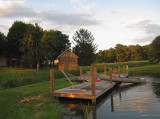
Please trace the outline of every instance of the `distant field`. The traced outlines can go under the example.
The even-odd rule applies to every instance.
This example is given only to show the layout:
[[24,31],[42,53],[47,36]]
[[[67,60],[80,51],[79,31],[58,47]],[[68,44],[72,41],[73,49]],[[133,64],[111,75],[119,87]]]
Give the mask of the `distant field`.
[[[32,69],[19,69],[13,68],[15,69],[9,68],[2,68],[1,66],[0,71],[0,89],[3,89],[16,87],[25,85],[32,84],[40,82],[49,81],[49,69],[47,69],[41,70],[37,72],[36,70]],[[157,62],[141,61],[136,61],[132,62],[108,63],[95,64],[91,66],[87,66],[83,67],[83,73],[90,70],[92,66],[97,68],[97,72],[100,73],[104,71],[104,66],[108,67],[107,68],[107,72],[109,70],[109,66],[115,67],[120,66],[122,69],[123,65],[129,65],[129,72],[131,68],[136,67],[136,69],[140,69],[142,68],[139,67],[143,67],[142,69],[144,68],[147,66],[151,66],[150,68],[152,68],[152,66],[150,65],[154,65],[158,63]],[[61,71],[55,70],[55,79],[64,78],[64,76]],[[80,68],[80,66],[77,70],[67,71],[69,73],[75,76],[79,76]],[[155,69],[156,65],[155,67],[152,69]]]

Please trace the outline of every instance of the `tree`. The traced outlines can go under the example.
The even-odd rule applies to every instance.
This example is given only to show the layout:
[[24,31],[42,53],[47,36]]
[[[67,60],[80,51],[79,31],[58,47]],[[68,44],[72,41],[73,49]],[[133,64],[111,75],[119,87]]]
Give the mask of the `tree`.
[[107,62],[111,63],[109,62],[115,62],[116,60],[116,52],[114,48],[110,48],[108,51],[108,57]]
[[153,60],[155,59],[154,56],[152,49],[154,49],[152,47],[152,43],[149,44],[144,46],[143,45],[145,54],[147,57],[146,59]]
[[96,62],[104,62],[104,51],[100,50],[99,51],[97,54],[96,58]]
[[79,65],[90,65],[95,61],[96,55],[97,45],[93,43],[94,39],[94,38],[92,34],[92,33],[87,30],[83,29],[81,29],[77,31],[76,32],[73,37],[74,43],[75,41],[75,46],[73,48],[73,52],[79,57],[78,61]]
[[128,47],[121,44],[117,44],[115,48],[116,56],[116,58],[117,62],[122,62],[131,60],[130,59],[130,51]]
[[130,45],[129,48],[131,52],[131,60],[134,61],[142,60],[143,58],[143,54],[144,56],[143,51],[143,50],[141,46],[137,45]]
[[15,58],[20,59],[21,55],[22,57],[22,52],[20,50],[21,44],[20,46],[22,39],[23,41],[24,36],[26,32],[26,26],[27,26],[24,22],[20,21],[15,21],[10,28],[8,33],[7,36],[8,43],[7,46],[7,53],[9,58]]
[[50,62],[51,60],[51,62],[59,56],[65,49],[65,48],[70,46],[70,44],[69,37],[61,32],[62,31],[54,30],[48,30],[50,31],[45,31],[46,37],[45,42],[47,51],[46,53],[46,57]]
[[6,49],[5,48],[6,44],[7,40],[6,42],[6,36],[2,33],[0,31],[0,56],[4,55],[6,53]]
[[[35,26],[31,24],[28,24],[27,27],[27,31],[23,40],[21,50],[23,53],[26,53],[29,55],[35,59],[37,66],[37,70],[39,70],[40,64],[40,60],[41,62],[42,58],[44,58],[44,54],[43,47],[44,47],[43,42],[45,38],[44,39],[45,35],[43,34],[43,30],[40,26],[39,27],[37,23],[35,23]],[[26,56],[26,54],[25,54],[25,58]]]
[[157,36],[152,42],[152,48],[155,59],[159,60],[160,62],[160,36]]

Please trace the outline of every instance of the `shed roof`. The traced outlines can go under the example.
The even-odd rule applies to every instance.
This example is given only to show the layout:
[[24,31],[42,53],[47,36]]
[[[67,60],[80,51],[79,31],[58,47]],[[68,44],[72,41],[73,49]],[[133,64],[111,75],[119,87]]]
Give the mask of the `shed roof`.
[[69,51],[74,54],[78,59],[79,57],[77,55],[70,51],[70,49],[67,49],[56,58],[58,59],[64,54],[68,51]]

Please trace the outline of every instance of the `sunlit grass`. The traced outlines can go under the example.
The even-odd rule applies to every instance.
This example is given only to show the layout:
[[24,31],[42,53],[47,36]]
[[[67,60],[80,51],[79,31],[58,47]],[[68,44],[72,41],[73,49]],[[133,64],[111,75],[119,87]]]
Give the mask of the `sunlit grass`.
[[[50,93],[50,81],[44,81],[46,82],[42,82],[30,85],[18,87],[10,89],[0,90],[0,119],[43,119],[57,119],[61,118],[62,114],[62,111],[57,100],[53,100],[53,96]],[[66,87],[71,86],[71,84],[63,79],[56,79],[55,82],[55,90]],[[31,100],[24,100],[28,98]],[[35,97],[41,97],[39,98],[33,98]]]

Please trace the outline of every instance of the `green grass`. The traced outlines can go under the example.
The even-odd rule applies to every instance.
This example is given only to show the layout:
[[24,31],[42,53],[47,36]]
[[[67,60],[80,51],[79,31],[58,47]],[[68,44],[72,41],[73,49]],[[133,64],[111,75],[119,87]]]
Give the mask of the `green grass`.
[[[56,101],[53,103],[51,103],[53,98],[49,92],[50,92],[50,82],[48,81],[44,81],[46,82],[42,82],[30,85],[13,88],[9,89],[5,89],[0,91],[0,119],[23,119],[21,118],[28,119],[41,119],[45,118],[50,119],[50,118],[55,119],[61,118],[62,114],[62,111],[60,107],[58,102]],[[57,79],[55,82],[55,89],[63,88],[71,85],[70,83],[62,79]],[[22,99],[27,98],[35,97],[36,96],[41,96],[43,97],[38,100],[32,100],[27,102],[21,103],[20,102]]]
[[[25,85],[32,84],[40,82],[48,81],[49,79],[49,69],[41,70],[37,72],[36,70],[31,69],[19,69],[13,68],[15,69],[7,68],[0,68],[0,89],[3,89],[17,87]],[[113,63],[109,63],[95,64],[91,66],[87,66],[83,67],[83,73],[90,70],[92,66],[93,67],[97,67],[97,71],[98,73],[102,73],[104,71],[104,67],[105,65],[107,69],[107,73],[109,70],[109,66],[112,66],[114,68],[120,66],[121,68],[121,74],[123,70],[123,65],[128,65],[129,67],[129,69],[133,67],[139,68],[140,67],[153,65],[158,63],[157,62],[141,61],[135,61],[133,62],[127,62]],[[55,70],[55,79],[64,78],[64,76],[61,71]],[[79,66],[77,70],[66,71],[69,73],[76,76],[79,76],[80,71],[80,67]]]
[[[10,69],[8,70],[0,70],[0,89],[4,89],[9,88],[17,87],[25,85],[32,84],[40,82],[49,81],[50,78],[49,69],[47,70],[42,70],[38,71],[34,70],[16,70]],[[64,78],[64,76],[61,71],[56,70],[55,69],[54,74],[55,79]],[[74,70],[72,71],[67,71],[70,73],[76,76],[77,75],[79,75],[79,70]]]

